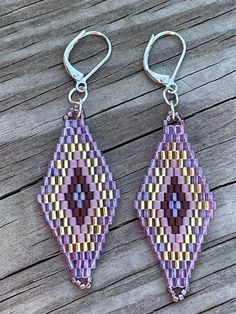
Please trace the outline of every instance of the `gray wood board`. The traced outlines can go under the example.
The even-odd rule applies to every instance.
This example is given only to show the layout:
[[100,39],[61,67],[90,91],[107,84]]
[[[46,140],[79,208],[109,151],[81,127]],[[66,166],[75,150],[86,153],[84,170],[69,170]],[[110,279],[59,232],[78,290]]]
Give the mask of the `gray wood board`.
[[[104,313],[236,313],[236,243],[235,239],[236,233],[236,107],[235,103],[236,59],[236,2],[227,0],[186,1],[96,0],[66,1],[58,0],[30,1],[9,0],[0,2],[1,9],[0,94],[0,119],[1,127],[0,148],[1,250],[0,265],[1,283],[0,287],[1,301],[0,307],[1,313],[91,313],[95,314]],[[113,48],[112,58],[88,81],[89,96],[84,107],[91,132],[106,156],[121,189],[122,197],[101,258],[94,273],[94,284],[91,291],[81,292],[68,281],[70,275],[63,258],[44,221],[36,201],[36,197],[63,124],[61,118],[68,110],[67,94],[74,84],[62,65],[62,56],[66,46],[82,29],[102,31],[110,38]],[[190,142],[196,152],[218,204],[216,212],[191,279],[191,291],[182,304],[173,304],[166,290],[163,274],[139,224],[133,205],[133,200],[162,134],[162,122],[168,111],[162,95],[163,88],[149,79],[143,71],[142,63],[143,53],[151,34],[170,29],[179,32],[187,42],[187,53],[176,80],[179,87],[180,102],[178,111],[185,120]],[[106,47],[101,38],[85,38],[72,53],[72,61],[79,70],[87,72],[105,55]],[[151,54],[150,63],[160,73],[171,74],[180,55],[180,43],[167,39],[156,44]]]

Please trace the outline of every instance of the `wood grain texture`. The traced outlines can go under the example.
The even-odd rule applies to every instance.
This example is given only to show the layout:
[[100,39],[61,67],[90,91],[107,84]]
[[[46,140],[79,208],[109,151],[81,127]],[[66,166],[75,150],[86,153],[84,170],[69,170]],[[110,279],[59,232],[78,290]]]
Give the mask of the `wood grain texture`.
[[[236,4],[234,0],[152,0],[148,1],[138,0],[82,0],[78,1],[48,0],[10,0],[6,1],[0,0],[0,35],[1,39],[0,62],[1,101],[0,114],[1,131],[0,142],[0,192],[1,246],[0,269],[1,280],[0,291],[1,298],[0,313],[38,313],[84,313],[88,314],[111,313],[147,314],[156,313],[236,313],[236,214],[235,210],[236,202],[236,62]],[[85,105],[87,121],[94,136],[105,155],[117,179],[122,195],[115,222],[111,228],[103,254],[94,273],[94,285],[91,291],[82,293],[70,283],[68,270],[39,210],[36,197],[51,155],[62,127],[61,118],[68,109],[67,94],[74,84],[63,68],[62,59],[63,51],[71,39],[83,29],[102,31],[110,38],[113,48],[112,58],[89,80],[89,97]],[[185,120],[190,142],[196,151],[218,205],[218,209],[214,218],[191,280],[192,291],[181,304],[173,304],[166,292],[164,277],[149,246],[133,209],[133,200],[162,134],[162,122],[169,108],[163,103],[162,87],[149,80],[142,69],[142,58],[145,47],[151,35],[169,29],[179,32],[186,40],[187,52],[184,62],[177,76],[180,98],[179,112]],[[72,60],[79,69],[86,72],[105,55],[105,43],[98,38],[86,38],[72,54]],[[166,38],[151,53],[151,64],[162,73],[171,73],[180,55],[180,45]]]

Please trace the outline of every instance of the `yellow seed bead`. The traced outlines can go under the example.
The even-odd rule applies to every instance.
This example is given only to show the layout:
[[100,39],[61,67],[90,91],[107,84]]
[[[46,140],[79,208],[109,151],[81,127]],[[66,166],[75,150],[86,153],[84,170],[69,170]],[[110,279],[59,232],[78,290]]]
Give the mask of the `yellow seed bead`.
[[168,252],[164,251],[166,252],[163,252],[163,259],[165,260],[169,260]]
[[78,144],[77,143],[79,142],[79,138],[77,134],[75,134],[74,137],[74,143]]
[[60,236],[65,235],[64,231],[64,227],[59,227],[59,234]]
[[49,219],[55,220],[56,218],[56,211],[52,211],[50,215],[52,217]]
[[94,242],[91,242],[90,245],[90,251],[95,251],[95,246]]
[[172,152],[173,151],[166,151],[166,158],[170,160],[173,159],[174,159],[172,155],[173,155]]
[[167,251],[170,252],[172,251],[171,243],[167,243]]
[[72,234],[71,237],[71,241],[73,244],[77,243],[76,235],[74,234]]
[[46,193],[44,196],[44,203],[47,204],[48,202],[48,195]]
[[58,201],[56,201],[54,207],[55,205],[55,210],[59,210],[60,208],[60,202]]
[[67,246],[67,250],[69,253],[73,253],[73,245],[72,244],[68,244]]

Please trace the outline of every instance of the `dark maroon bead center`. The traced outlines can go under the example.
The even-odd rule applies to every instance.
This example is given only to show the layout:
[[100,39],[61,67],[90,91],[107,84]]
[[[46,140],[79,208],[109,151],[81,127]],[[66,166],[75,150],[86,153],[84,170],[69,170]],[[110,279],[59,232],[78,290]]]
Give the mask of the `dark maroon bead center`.
[[85,223],[84,218],[89,215],[87,210],[91,207],[90,201],[94,198],[94,194],[90,189],[90,185],[86,183],[86,176],[82,176],[82,169],[83,168],[79,167],[75,169],[75,174],[71,179],[71,183],[68,187],[68,193],[65,193],[65,199],[68,203],[68,208],[72,209],[73,217],[76,218],[76,222],[77,220],[77,225],[82,225]]
[[168,220],[168,224],[172,229],[172,234],[176,234],[180,233],[179,227],[184,224],[183,223],[183,219],[186,215],[186,211],[189,207],[189,202],[185,200],[185,193],[182,192],[182,188],[180,184],[178,184],[178,177],[172,177],[171,180],[171,184],[167,186],[167,191],[164,196],[164,201],[161,202],[161,207],[164,211],[164,215]]

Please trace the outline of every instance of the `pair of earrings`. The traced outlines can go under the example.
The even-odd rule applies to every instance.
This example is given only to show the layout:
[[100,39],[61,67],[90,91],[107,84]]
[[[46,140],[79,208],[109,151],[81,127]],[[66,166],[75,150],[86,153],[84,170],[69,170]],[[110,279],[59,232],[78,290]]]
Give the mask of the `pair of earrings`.
[[[120,193],[104,157],[94,141],[85,120],[82,106],[88,95],[86,80],[104,64],[111,54],[111,44],[108,38],[100,32],[83,30],[65,49],[63,61],[68,72],[76,82],[76,86],[69,92],[69,102],[74,105],[64,117],[65,125],[53,156],[38,199],[46,219],[58,242],[62,251],[65,256],[72,274],[71,280],[82,289],[90,288],[92,281],[91,270],[95,268],[101,253],[109,227],[112,223]],[[164,123],[163,139],[159,145],[136,199],[135,204],[138,214],[166,276],[168,289],[175,302],[182,300],[189,290],[189,280],[193,269],[211,218],[216,205],[194,153],[189,144],[184,128],[184,122],[175,110],[178,103],[178,88],[175,82],[175,77],[184,57],[186,50],[185,42],[179,34],[168,31],[152,35],[144,53],[143,66],[148,75],[155,81],[165,86],[163,94],[165,102],[170,106],[170,111]],[[107,42],[108,50],[106,57],[89,73],[85,75],[73,67],[69,61],[69,55],[75,44],[84,36],[95,35],[100,36]],[[182,53],[172,77],[156,73],[149,68],[148,61],[150,51],[155,40],[167,35],[176,36],[181,40],[183,48]],[[82,97],[77,101],[72,99],[73,93],[79,93]]]

